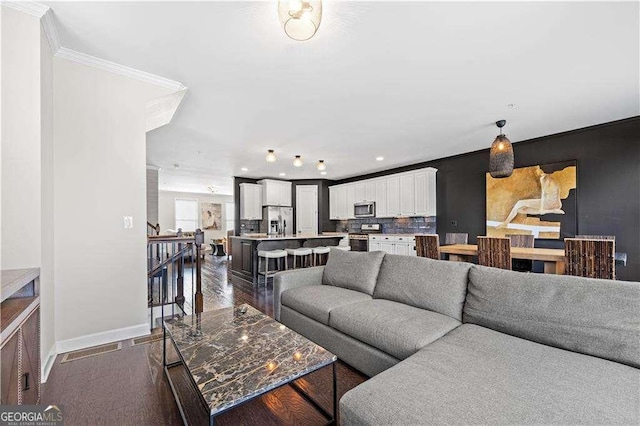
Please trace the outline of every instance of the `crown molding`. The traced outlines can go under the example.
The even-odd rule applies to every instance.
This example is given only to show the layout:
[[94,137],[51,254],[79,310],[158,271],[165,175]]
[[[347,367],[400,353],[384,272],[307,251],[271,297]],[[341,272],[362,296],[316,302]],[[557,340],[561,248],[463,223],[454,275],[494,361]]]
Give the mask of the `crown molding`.
[[2,6],[6,6],[34,17],[41,18],[51,9],[47,6],[36,2],[30,1],[13,1],[1,0],[0,3]]
[[89,55],[82,53],[64,47],[60,47],[55,56],[64,59],[127,77],[139,80],[151,84],[166,88],[170,90],[179,91],[184,90],[187,88],[181,83],[142,71]]
[[53,11],[48,7],[47,10],[41,18],[41,25],[44,32],[47,38],[50,47],[53,54],[56,55],[61,47],[59,35],[55,23],[53,15]]

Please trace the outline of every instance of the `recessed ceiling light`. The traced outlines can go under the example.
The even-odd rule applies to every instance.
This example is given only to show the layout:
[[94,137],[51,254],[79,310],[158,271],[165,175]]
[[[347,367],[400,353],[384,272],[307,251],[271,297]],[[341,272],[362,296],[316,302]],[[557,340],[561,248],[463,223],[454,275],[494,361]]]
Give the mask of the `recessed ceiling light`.
[[509,109],[510,108],[513,109],[514,107],[515,109],[516,105],[512,103],[511,103],[507,105]]
[[245,172],[249,170],[247,169],[249,168],[243,167],[242,166],[241,171]]
[[327,175],[327,172],[325,171],[323,171],[319,174],[323,175]]
[[278,176],[286,176],[286,173],[282,172],[278,174],[280,175]]
[[384,157],[382,156],[378,156],[377,158],[376,156],[376,161],[383,161],[384,159]]

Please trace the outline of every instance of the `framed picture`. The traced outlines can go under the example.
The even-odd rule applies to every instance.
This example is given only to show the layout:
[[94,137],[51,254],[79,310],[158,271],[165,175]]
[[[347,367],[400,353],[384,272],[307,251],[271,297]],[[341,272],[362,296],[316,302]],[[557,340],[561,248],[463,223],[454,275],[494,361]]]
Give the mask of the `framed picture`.
[[559,163],[532,166],[515,169],[510,177],[497,179],[486,173],[486,236],[503,237],[509,234],[531,234],[540,239],[562,239],[575,236],[577,229],[577,162],[573,160]]
[[221,204],[213,203],[206,203],[202,202],[201,205],[201,212],[202,230],[218,230],[222,229],[222,211]]

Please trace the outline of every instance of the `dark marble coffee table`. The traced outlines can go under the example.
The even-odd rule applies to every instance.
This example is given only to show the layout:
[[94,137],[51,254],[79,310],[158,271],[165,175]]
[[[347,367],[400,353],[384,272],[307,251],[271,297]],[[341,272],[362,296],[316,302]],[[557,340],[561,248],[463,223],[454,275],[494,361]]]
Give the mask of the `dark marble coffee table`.
[[[337,406],[336,377],[335,364],[336,356],[247,304],[231,308],[224,308],[186,317],[164,321],[165,342],[163,356],[165,371],[185,423],[195,423],[186,411],[184,403],[189,403],[189,396],[182,393],[189,387],[200,396],[208,415],[208,424],[213,424],[216,416],[243,403],[284,385],[290,385],[331,421],[336,420]],[[333,369],[333,413],[329,413],[298,387],[293,381],[330,364]],[[168,340],[176,350],[178,361],[167,362],[167,344]]]

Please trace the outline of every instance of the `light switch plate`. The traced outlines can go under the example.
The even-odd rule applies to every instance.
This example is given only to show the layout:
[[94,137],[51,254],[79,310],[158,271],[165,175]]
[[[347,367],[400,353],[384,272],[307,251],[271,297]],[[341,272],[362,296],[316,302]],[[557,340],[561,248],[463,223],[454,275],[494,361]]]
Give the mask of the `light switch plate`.
[[124,216],[123,219],[123,224],[125,229],[128,229],[133,228],[133,218],[130,216]]

